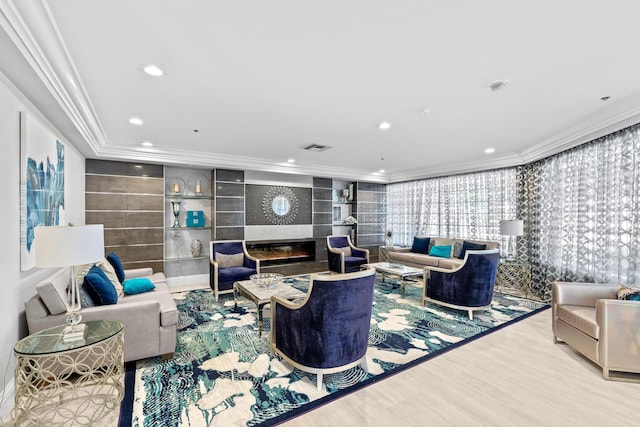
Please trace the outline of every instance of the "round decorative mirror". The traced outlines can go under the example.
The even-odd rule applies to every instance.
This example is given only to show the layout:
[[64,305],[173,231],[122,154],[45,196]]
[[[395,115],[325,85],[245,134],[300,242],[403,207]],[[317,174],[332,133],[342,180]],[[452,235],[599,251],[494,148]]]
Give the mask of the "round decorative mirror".
[[294,221],[297,215],[299,202],[295,193],[290,189],[286,187],[270,187],[263,197],[262,206],[264,215],[272,224],[281,225],[285,225]]
[[283,216],[290,212],[290,204],[289,199],[282,195],[277,195],[279,196],[274,197],[272,201],[272,209],[275,214],[279,216]]

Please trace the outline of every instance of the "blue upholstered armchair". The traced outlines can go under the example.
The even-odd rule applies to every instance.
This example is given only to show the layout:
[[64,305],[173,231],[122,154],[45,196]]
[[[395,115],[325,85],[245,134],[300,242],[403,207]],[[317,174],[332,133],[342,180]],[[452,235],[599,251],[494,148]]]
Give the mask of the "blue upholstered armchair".
[[369,251],[366,249],[361,249],[356,247],[352,244],[349,236],[327,236],[327,245],[329,269],[334,272],[341,273],[355,272],[360,270],[361,265],[369,263]]
[[260,268],[260,264],[258,259],[249,255],[244,240],[227,240],[223,241],[210,241],[210,286],[215,296],[217,302],[219,295],[233,292],[233,283],[242,280],[248,280],[251,275],[259,273]]
[[271,297],[271,337],[270,350],[272,358],[276,352],[285,361],[297,368],[317,375],[317,388],[321,391],[323,374],[339,372],[366,363],[366,354],[368,343],[374,288],[375,272],[373,268],[353,273],[334,275],[312,275],[308,291],[304,300],[297,304],[276,296]]
[[490,308],[491,304],[499,259],[499,250],[466,250],[464,261],[460,266],[450,269],[428,266],[424,268],[424,275],[426,282],[423,293],[423,305],[427,301],[451,308],[468,311],[469,318],[473,320],[473,312]]

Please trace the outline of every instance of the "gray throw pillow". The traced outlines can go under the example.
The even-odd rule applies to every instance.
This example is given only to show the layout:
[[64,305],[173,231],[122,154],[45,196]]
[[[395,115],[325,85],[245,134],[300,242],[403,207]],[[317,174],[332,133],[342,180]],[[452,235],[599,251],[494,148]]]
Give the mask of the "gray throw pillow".
[[244,265],[244,253],[233,254],[229,255],[215,252],[215,260],[217,261],[219,268],[240,267]]

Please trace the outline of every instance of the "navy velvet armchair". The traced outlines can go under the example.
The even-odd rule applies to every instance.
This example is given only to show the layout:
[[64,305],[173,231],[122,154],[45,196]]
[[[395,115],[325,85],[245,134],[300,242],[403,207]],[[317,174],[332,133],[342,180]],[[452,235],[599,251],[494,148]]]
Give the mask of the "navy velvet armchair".
[[428,266],[424,268],[425,286],[423,292],[423,305],[427,301],[451,308],[468,311],[469,318],[473,320],[473,312],[490,308],[499,260],[499,249],[491,250],[476,250],[466,251],[464,261],[460,266],[450,269]]
[[349,236],[327,236],[328,265],[331,271],[339,273],[346,273],[360,271],[361,265],[369,263],[369,251],[366,249],[361,249],[354,246],[351,241]]
[[259,273],[260,267],[260,260],[248,254],[244,240],[227,240],[223,241],[210,241],[210,286],[215,296],[217,302],[220,294],[233,293],[233,283],[242,280],[248,280],[251,275]]
[[271,297],[271,337],[270,350],[272,358],[276,352],[285,361],[297,368],[317,375],[317,388],[321,391],[323,374],[339,372],[360,365],[366,366],[366,355],[371,319],[375,274],[373,268],[353,273],[335,275],[312,275],[308,291],[304,300],[297,304],[276,296]]

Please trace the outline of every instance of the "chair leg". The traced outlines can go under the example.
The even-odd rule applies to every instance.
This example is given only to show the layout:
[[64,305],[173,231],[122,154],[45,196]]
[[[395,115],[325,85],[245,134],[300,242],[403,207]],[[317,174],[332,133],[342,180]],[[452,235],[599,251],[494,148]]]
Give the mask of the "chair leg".
[[470,320],[473,320],[473,310],[468,310],[468,315]]
[[322,381],[323,375],[322,373],[318,373],[317,376],[317,389],[318,391],[322,391]]

